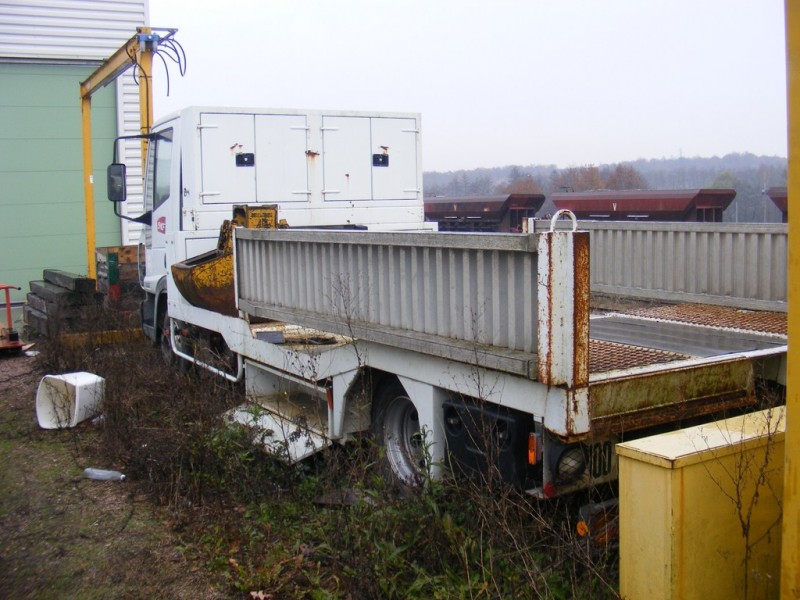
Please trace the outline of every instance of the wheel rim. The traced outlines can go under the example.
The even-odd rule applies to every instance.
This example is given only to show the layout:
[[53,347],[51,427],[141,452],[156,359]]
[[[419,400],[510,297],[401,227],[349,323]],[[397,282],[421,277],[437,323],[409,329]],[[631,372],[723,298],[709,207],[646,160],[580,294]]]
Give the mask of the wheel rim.
[[394,474],[402,481],[407,484],[418,484],[422,476],[424,464],[424,447],[417,410],[407,396],[398,396],[392,400],[385,412],[384,429],[384,442],[386,457]]

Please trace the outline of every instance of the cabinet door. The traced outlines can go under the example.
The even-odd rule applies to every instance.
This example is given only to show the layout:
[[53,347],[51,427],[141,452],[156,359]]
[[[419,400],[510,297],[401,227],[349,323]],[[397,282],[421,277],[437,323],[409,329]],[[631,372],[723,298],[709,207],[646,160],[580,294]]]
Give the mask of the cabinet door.
[[255,115],[256,135],[256,187],[258,202],[268,204],[292,202],[306,202],[310,200],[309,178],[308,171],[315,164],[308,164],[316,159],[306,154],[308,126],[305,115]]
[[255,164],[258,159],[255,153],[254,118],[253,114],[228,114],[202,113],[200,131],[201,141],[201,177],[200,204],[204,206],[218,204],[244,204],[256,202],[256,173]]
[[372,176],[374,200],[416,199],[419,193],[417,175],[417,135],[415,119],[403,118],[371,118],[371,134],[373,161]]
[[323,116],[322,127],[324,180],[322,193],[324,201],[349,201],[370,200],[372,188],[371,175],[372,165],[370,135],[370,117]]

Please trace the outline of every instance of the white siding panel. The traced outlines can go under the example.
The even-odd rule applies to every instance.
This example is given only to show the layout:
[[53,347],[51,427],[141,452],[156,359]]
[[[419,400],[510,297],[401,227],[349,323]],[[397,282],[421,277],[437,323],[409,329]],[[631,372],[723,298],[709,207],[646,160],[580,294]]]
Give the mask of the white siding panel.
[[[31,60],[56,63],[62,61],[90,61],[99,63],[107,58],[136,33],[136,29],[149,23],[149,0],[0,0],[0,59]],[[140,146],[136,141],[121,142],[118,156],[127,166],[128,201],[123,207],[124,214],[139,215],[143,210],[143,197]],[[118,135],[140,134],[139,115],[139,92],[130,70],[117,81]],[[122,221],[122,244],[138,243],[141,225]]]
[[[118,156],[126,165],[127,202],[122,205],[122,213],[129,216],[139,216],[144,212],[143,191],[143,180],[141,162],[141,143],[137,140],[126,140],[119,143]],[[117,82],[118,109],[118,131],[124,131],[126,135],[132,135],[140,133],[139,100],[139,88],[134,79],[132,70],[128,70]],[[135,244],[139,242],[142,225],[123,220],[121,232],[123,245]]]
[[0,0],[0,58],[75,60],[103,60],[135,33],[136,27],[145,25],[147,17],[147,0]]

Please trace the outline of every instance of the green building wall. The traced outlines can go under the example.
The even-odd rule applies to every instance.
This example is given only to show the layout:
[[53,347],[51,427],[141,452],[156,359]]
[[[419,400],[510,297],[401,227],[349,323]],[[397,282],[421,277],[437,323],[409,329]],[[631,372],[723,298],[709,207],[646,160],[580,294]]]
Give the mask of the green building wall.
[[[0,283],[20,286],[22,291],[12,293],[12,303],[24,300],[31,280],[41,280],[43,268],[54,268],[84,275],[88,273],[82,167],[81,119],[79,85],[95,68],[89,66],[0,63]],[[111,161],[112,146],[117,130],[117,119],[115,85],[111,84],[92,97],[92,119],[96,246],[120,245],[120,223],[106,197],[105,168]],[[5,302],[0,295],[0,306]]]

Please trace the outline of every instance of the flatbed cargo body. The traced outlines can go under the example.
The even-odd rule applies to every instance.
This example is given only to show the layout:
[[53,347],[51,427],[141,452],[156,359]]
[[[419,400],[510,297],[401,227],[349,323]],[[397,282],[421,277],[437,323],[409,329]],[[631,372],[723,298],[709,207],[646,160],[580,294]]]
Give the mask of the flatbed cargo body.
[[[404,486],[449,469],[478,479],[495,469],[504,480],[540,496],[552,496],[616,479],[614,443],[649,431],[754,405],[761,380],[781,385],[785,380],[786,328],[776,316],[746,326],[757,313],[723,313],[699,306],[638,313],[590,314],[590,237],[571,216],[572,230],[529,222],[528,234],[441,234],[423,220],[420,115],[409,113],[191,107],[161,120],[148,136],[143,223],[142,329],[169,361],[188,361],[246,386],[248,402],[229,417],[256,429],[264,446],[292,461],[367,433],[375,436],[391,476]],[[108,171],[113,202],[124,201],[124,168],[114,164]],[[272,229],[235,219],[249,211],[276,211]]]
[[757,403],[755,384],[760,379],[785,384],[786,314],[705,305],[679,305],[640,309],[627,314],[613,314],[593,319],[590,336],[590,410],[593,433],[600,434],[616,431],[630,431],[742,408]]
[[[699,305],[685,306],[668,313],[658,307],[628,314],[609,313],[587,318],[585,331],[576,330],[575,308],[585,302],[542,293],[542,270],[554,277],[552,289],[561,289],[559,279],[568,279],[576,295],[585,294],[585,273],[546,262],[541,241],[525,236],[464,236],[448,234],[387,234],[237,230],[237,295],[240,312],[255,318],[286,321],[349,338],[344,347],[311,350],[316,366],[304,365],[295,375],[318,368],[317,380],[369,368],[393,373],[409,386],[417,384],[431,396],[464,397],[531,415],[557,444],[592,446],[595,440],[620,440],[643,431],[756,405],[756,380],[783,382],[785,366],[785,315]],[[553,383],[559,375],[546,355],[557,347],[542,335],[542,319],[552,319],[550,338],[570,338],[566,346],[574,362],[583,357],[586,376],[581,382],[581,369],[576,367],[567,382]],[[590,484],[586,477],[554,489],[557,476],[545,476],[532,490],[538,494],[563,492]],[[442,447],[433,457],[444,460],[447,434],[432,415],[430,423],[432,447]],[[615,466],[611,465],[591,482],[596,483],[615,477]],[[329,433],[335,440],[351,433],[333,426]],[[512,281],[497,276],[498,269],[515,274]],[[276,365],[273,358],[257,359]]]

